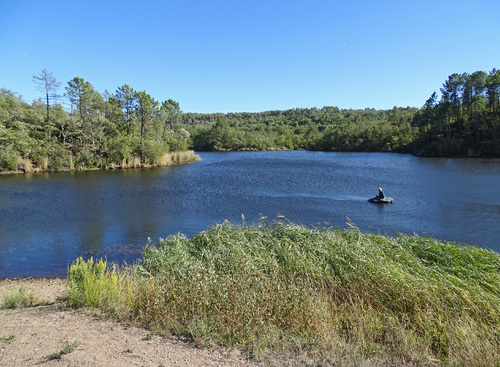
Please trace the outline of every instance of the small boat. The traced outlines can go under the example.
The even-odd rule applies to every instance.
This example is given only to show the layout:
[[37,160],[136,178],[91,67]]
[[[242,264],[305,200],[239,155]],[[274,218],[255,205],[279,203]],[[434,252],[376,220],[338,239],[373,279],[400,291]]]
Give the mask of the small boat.
[[379,196],[376,196],[367,200],[370,202],[375,203],[388,204],[392,204],[394,200],[393,198],[385,196],[384,198],[380,198]]

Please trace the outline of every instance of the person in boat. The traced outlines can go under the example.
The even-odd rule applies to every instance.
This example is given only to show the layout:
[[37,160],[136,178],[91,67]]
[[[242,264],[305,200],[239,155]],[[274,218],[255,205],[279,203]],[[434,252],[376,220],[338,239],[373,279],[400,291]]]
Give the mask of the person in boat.
[[381,199],[383,199],[385,196],[383,192],[382,188],[379,188],[379,191],[377,197]]

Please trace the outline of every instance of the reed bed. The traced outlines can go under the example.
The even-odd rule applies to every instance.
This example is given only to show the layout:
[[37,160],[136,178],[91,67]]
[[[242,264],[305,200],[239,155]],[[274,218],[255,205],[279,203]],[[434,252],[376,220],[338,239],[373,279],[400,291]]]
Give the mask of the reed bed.
[[135,168],[157,166],[170,166],[170,165],[187,163],[188,162],[199,161],[201,158],[192,151],[188,150],[189,151],[177,151],[166,153],[162,155],[154,160],[144,159],[144,161],[141,160],[140,157],[135,156],[128,159],[124,158],[121,163],[120,168]]
[[120,318],[146,325],[156,332],[168,332],[187,335],[203,345],[219,344],[235,346],[258,358],[278,353],[305,364],[346,366],[369,365],[409,365],[497,366],[500,358],[500,255],[492,251],[416,236],[399,235],[395,238],[360,233],[355,227],[349,230],[311,229],[296,224],[244,226],[225,223],[210,228],[189,239],[182,235],[171,236],[157,244],[145,246],[142,260],[136,264],[120,269],[87,263],[80,259],[70,270],[69,289],[72,306],[100,307]]

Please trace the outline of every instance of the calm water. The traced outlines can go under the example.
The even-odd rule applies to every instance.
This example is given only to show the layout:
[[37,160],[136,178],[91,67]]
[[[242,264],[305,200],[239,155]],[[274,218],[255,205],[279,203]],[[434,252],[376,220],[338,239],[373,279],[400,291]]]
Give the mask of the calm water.
[[[279,213],[296,223],[344,228],[349,217],[362,231],[392,235],[398,232],[427,234],[436,238],[472,244],[500,251],[500,159],[444,159],[419,158],[408,155],[373,153],[337,153],[292,151],[285,152],[201,153],[202,162],[159,169],[102,171],[4,176],[0,176],[0,278],[22,277],[65,276],[69,264],[78,256],[106,256],[108,260],[132,262],[140,256],[140,251],[149,236],[153,241],[181,232],[190,237],[212,225],[228,219],[235,223],[241,223],[243,214],[249,224],[263,216],[272,222]],[[375,195],[380,185],[395,201],[393,205],[368,204],[367,199]]]

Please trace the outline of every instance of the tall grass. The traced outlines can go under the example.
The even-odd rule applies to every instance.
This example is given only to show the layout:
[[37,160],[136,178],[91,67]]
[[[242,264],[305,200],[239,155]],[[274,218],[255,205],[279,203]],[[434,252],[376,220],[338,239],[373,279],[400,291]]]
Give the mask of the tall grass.
[[200,160],[201,158],[194,153],[194,151],[189,150],[187,151],[176,151],[167,153],[158,158],[155,163],[161,166],[168,166],[174,164],[180,164]]
[[[141,263],[114,273],[117,282],[109,280],[110,288],[127,289],[122,295],[112,291],[100,301],[99,306],[154,328],[188,335],[202,343],[216,343],[241,347],[256,356],[270,349],[294,354],[305,353],[323,362],[341,365],[357,365],[362,360],[381,365],[440,365],[495,366],[500,359],[500,255],[486,250],[414,236],[399,235],[396,239],[361,233],[355,229],[350,231],[311,229],[292,224],[283,225],[237,226],[226,223],[212,227],[190,239],[180,235],[170,237],[157,245],[146,245]],[[74,274],[70,272],[70,292],[83,293],[95,283],[105,288],[97,276],[83,288],[74,289]],[[74,266],[83,266],[81,261]]]
[[0,309],[14,309],[20,307],[25,307],[36,306],[39,302],[39,298],[35,296],[33,292],[25,290],[22,286],[17,290],[7,290],[3,295],[3,301],[1,305],[0,304]]
[[166,153],[157,158],[153,160],[146,158],[142,161],[140,157],[135,156],[127,158],[123,158],[120,167],[123,168],[135,168],[155,166],[169,166],[175,164],[179,164],[196,161],[202,159],[192,151],[188,150],[189,151],[177,151]]
[[33,170],[33,165],[31,159],[27,158],[20,158],[20,160],[19,161],[22,166],[22,170],[26,173],[32,173],[34,169]]
[[106,310],[111,310],[118,318],[127,318],[134,307],[134,291],[128,285],[128,275],[125,270],[118,272],[115,266],[108,266],[107,262],[101,259],[95,263],[92,257],[85,262],[80,256],[71,267],[69,273],[68,304],[72,307],[100,307]]

